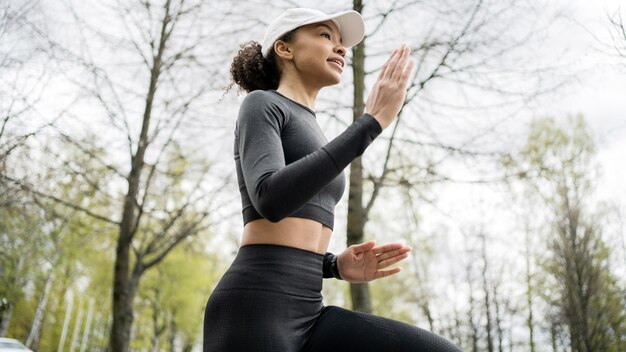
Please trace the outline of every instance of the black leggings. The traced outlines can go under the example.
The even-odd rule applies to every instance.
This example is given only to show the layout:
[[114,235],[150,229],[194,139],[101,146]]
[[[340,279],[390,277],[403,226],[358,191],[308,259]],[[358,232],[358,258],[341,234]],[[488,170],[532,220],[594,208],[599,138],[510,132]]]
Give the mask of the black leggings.
[[323,255],[291,247],[265,244],[256,244],[241,247],[234,261],[222,278],[208,300],[204,320],[203,352],[244,352],[251,351],[286,352],[345,351],[375,351],[414,352],[418,351],[457,352],[461,350],[444,338],[409,324],[373,315],[322,304],[322,265]]

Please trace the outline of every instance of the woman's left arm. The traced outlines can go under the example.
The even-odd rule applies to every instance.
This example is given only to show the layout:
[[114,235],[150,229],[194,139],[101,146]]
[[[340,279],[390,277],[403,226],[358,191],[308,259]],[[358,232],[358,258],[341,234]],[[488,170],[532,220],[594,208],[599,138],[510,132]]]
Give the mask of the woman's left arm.
[[392,243],[376,246],[376,241],[369,241],[364,243],[350,246],[337,257],[337,267],[340,275],[343,280],[353,283],[363,283],[392,275],[401,271],[400,267],[382,270],[408,257],[411,247],[400,243]]

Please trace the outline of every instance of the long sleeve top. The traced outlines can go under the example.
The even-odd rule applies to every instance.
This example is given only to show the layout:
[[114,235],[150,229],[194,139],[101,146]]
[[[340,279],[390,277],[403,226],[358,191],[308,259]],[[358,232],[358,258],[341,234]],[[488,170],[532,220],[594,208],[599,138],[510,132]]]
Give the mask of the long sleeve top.
[[276,223],[286,217],[298,217],[316,220],[332,229],[334,225],[334,209],[345,191],[346,179],[344,168],[353,160],[361,155],[372,141],[382,132],[381,126],[373,116],[365,113],[333,140],[329,142],[318,125],[314,111],[286,97],[274,90],[256,90],[248,94],[241,104],[234,133],[234,157],[242,205],[243,224],[262,217]]

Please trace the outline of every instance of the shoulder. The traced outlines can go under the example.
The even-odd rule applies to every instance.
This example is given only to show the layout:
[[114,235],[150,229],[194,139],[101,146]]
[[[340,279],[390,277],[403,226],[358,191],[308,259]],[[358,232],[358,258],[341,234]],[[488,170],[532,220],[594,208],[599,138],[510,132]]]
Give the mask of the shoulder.
[[273,123],[277,123],[281,127],[288,122],[290,115],[290,111],[287,105],[275,94],[270,91],[260,90],[256,90],[247,94],[241,104],[239,114],[238,120],[243,121],[253,120],[258,122],[265,121]]
[[278,95],[270,91],[260,90],[256,90],[247,94],[243,101],[241,105],[242,108],[253,108],[265,110],[274,110],[278,109],[284,112],[287,112],[289,108],[280,98]]
[[243,104],[253,102],[271,102],[275,100],[276,99],[272,96],[275,95],[269,91],[263,90],[254,90],[246,95],[243,101]]

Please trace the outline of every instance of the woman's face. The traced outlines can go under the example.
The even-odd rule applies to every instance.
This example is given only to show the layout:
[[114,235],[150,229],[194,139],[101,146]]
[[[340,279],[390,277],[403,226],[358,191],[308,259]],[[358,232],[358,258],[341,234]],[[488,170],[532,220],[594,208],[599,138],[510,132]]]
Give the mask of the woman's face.
[[341,74],[345,68],[345,62],[346,48],[342,46],[339,29],[333,21],[329,20],[327,21],[304,26],[299,28],[295,33],[294,40],[285,44],[290,50],[291,55],[284,56],[280,54],[284,64],[289,66],[288,71],[292,71],[298,75],[306,82],[319,88],[339,83],[341,79]]

